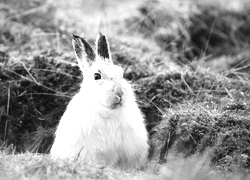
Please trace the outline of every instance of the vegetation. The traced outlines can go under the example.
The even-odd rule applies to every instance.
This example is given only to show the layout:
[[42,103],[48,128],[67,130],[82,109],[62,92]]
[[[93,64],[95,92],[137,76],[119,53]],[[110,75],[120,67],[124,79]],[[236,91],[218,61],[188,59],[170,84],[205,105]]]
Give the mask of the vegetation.
[[[78,0],[70,1],[38,1],[21,0],[17,3],[13,0],[3,0],[0,4],[0,142],[0,177],[6,179],[82,179],[169,179],[179,180],[184,178],[189,179],[248,179],[250,168],[250,55],[248,51],[250,44],[250,18],[248,0],[236,1],[233,5],[223,0],[210,2],[180,1],[172,2],[167,0],[159,1],[148,1],[138,4],[133,2],[105,1],[93,4]],[[125,71],[124,77],[131,82],[135,90],[140,107],[145,115],[146,122],[150,138],[150,155],[148,164],[140,171],[128,173],[116,169],[99,167],[95,165],[88,165],[81,162],[54,160],[47,155],[53,142],[53,135],[60,118],[72,96],[79,90],[79,85],[83,78],[77,66],[71,46],[71,33],[85,33],[90,42],[94,44],[94,37],[100,28],[103,32],[108,28],[107,34],[109,38],[114,61],[122,66]],[[123,16],[114,18],[113,14],[117,13],[116,9],[126,12]],[[99,23],[100,17],[106,18]],[[83,17],[84,23],[80,21]]]

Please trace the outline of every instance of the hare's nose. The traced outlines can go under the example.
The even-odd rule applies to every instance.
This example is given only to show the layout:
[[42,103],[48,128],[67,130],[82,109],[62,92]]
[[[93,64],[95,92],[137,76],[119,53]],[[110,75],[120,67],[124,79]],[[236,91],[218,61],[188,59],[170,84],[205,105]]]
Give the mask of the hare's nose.
[[114,94],[115,94],[120,97],[122,97],[124,93],[122,87],[118,86],[114,86],[113,89]]

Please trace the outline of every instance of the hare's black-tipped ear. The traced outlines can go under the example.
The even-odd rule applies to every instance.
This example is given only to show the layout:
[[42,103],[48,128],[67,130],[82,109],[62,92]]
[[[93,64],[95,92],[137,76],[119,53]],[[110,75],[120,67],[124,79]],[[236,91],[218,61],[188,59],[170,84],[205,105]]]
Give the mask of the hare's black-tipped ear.
[[80,67],[83,70],[87,68],[94,62],[95,58],[95,54],[93,50],[86,40],[83,38],[77,35],[73,34],[72,43],[77,60]]
[[96,44],[96,51],[98,52],[96,52],[99,57],[100,57],[105,61],[109,63],[113,63],[112,62],[110,51],[109,44],[106,36],[105,36],[100,32],[98,36],[97,35]]

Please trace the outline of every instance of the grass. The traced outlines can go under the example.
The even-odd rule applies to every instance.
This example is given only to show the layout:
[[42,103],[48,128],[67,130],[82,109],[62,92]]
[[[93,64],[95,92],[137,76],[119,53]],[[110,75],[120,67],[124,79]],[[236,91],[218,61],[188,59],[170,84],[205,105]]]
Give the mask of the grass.
[[[171,3],[167,0],[157,1],[146,1],[140,4],[129,2],[107,1],[100,3],[85,3],[75,0],[71,2],[33,1],[23,0],[18,3],[11,0],[1,2],[0,14],[5,18],[0,19],[0,141],[2,145],[0,149],[1,179],[169,179],[173,180],[190,179],[248,179],[250,166],[250,135],[249,131],[250,105],[250,64],[248,51],[250,39],[248,34],[249,24],[249,7],[247,1],[242,2],[245,6],[225,6],[225,1],[207,2],[186,1],[182,3],[176,1]],[[75,60],[71,45],[71,33],[84,34],[93,46],[94,38],[99,28],[108,35],[114,62],[124,67],[125,72],[124,77],[131,82],[135,90],[139,105],[145,116],[150,139],[150,154],[149,161],[142,171],[134,172],[124,172],[110,167],[106,168],[74,161],[53,160],[47,155],[53,142],[53,135],[60,118],[72,96],[78,91],[82,78],[81,74]],[[112,15],[118,12],[118,8],[122,14],[119,19]]]
[[57,160],[52,160],[48,155],[30,154],[21,154],[17,155],[7,155],[1,156],[1,162],[4,166],[1,166],[1,179],[124,179],[127,175],[126,173],[121,171],[109,168],[105,169],[94,165],[88,165],[81,162]]
[[53,160],[48,155],[27,153],[23,154],[9,154],[5,152],[1,152],[0,157],[1,163],[0,176],[2,180],[17,179],[23,180],[26,179],[54,179],[52,180],[61,179],[103,179],[110,180],[114,179],[125,180],[141,180],[145,179],[150,180],[154,180],[158,179],[162,180],[166,179],[177,180],[181,180],[185,179],[192,180],[198,179],[207,180],[225,180],[245,180],[250,177],[239,173],[235,174],[230,173],[224,174],[211,168],[208,162],[208,157],[206,154],[202,156],[192,156],[188,158],[173,156],[169,156],[167,165],[160,165],[152,161],[144,170],[133,172],[126,172],[110,167],[103,167],[92,164],[87,164],[82,162],[70,160]]

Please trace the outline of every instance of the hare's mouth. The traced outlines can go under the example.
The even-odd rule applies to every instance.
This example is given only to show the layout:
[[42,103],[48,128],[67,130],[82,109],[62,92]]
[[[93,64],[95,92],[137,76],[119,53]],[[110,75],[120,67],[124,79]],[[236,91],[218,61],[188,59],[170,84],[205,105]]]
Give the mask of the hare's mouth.
[[114,109],[122,105],[122,99],[123,101],[122,97],[118,96],[119,95],[114,95],[113,101],[111,107],[111,109]]
[[121,96],[113,93],[111,94],[104,99],[104,101],[101,101],[101,104],[105,107],[109,109],[115,109],[121,107],[123,105],[125,101],[123,100],[125,100],[123,95],[121,95]]

